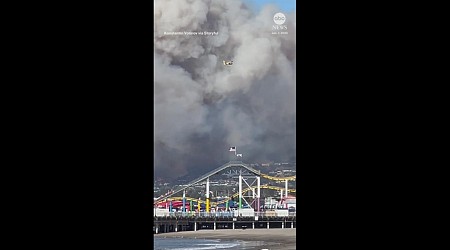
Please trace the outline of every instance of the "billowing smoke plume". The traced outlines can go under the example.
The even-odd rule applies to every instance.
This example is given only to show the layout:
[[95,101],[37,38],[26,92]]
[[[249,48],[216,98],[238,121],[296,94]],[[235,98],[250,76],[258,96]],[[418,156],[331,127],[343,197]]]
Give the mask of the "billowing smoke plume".
[[[243,154],[242,160],[246,163],[276,161],[291,162],[296,160],[296,124],[295,89],[296,39],[295,41],[296,19],[295,12],[285,13],[287,30],[288,34],[272,34],[274,14],[281,11],[275,6],[265,6],[260,12],[255,13],[239,0],[218,1],[214,0],[155,0],[154,27],[155,72],[154,87],[155,103],[154,132],[155,176],[174,178],[188,174],[199,175],[218,167],[227,162],[236,159],[233,152],[228,152],[229,147],[236,146],[238,152]],[[233,60],[233,66],[224,66],[222,60]],[[174,32],[193,32],[188,35]]]

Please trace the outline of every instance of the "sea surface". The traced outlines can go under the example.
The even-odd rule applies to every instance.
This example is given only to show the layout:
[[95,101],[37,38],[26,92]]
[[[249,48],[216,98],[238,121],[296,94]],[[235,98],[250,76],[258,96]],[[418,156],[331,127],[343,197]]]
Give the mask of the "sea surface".
[[264,245],[262,241],[252,241],[251,242],[241,241],[218,240],[210,239],[199,239],[177,238],[154,238],[154,249],[161,250],[197,250],[220,249],[236,250],[239,249],[255,249],[255,247]]

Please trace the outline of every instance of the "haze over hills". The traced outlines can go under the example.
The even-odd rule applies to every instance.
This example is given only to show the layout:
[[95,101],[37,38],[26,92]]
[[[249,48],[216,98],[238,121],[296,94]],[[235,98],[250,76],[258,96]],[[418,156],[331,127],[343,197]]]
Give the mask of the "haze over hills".
[[[260,171],[265,174],[272,176],[289,176],[296,175],[296,162],[290,163],[286,162],[280,163],[272,162],[270,163],[265,163],[261,164],[255,163],[248,164],[253,168]],[[166,182],[168,186],[178,185],[182,185],[186,184],[200,176],[192,174],[186,174],[186,175],[179,177],[175,179],[164,178],[158,177],[155,181],[160,185]],[[226,170],[210,177],[211,180],[222,180],[229,179],[231,176],[227,176],[227,172]]]

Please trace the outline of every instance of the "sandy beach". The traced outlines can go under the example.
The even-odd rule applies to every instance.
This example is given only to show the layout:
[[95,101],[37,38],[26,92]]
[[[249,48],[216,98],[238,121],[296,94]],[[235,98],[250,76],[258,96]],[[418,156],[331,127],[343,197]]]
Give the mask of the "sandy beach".
[[296,249],[296,229],[286,228],[288,229],[275,228],[271,229],[248,229],[244,230],[240,229],[235,230],[231,229],[209,230],[174,232],[158,234],[154,234],[154,237],[170,238],[171,237],[177,238],[182,237],[187,238],[210,239],[214,239],[233,240],[266,242],[267,244],[255,246],[254,249],[267,249],[271,250],[278,249]]

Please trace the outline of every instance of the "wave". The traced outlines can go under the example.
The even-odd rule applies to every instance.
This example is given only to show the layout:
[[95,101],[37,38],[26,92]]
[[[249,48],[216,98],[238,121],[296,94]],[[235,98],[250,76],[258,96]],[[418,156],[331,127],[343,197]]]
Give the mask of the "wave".
[[171,250],[199,250],[218,249],[224,249],[236,247],[240,245],[241,244],[235,243],[222,243],[220,244],[196,244],[199,245],[195,247],[191,247],[185,248],[187,247],[179,248],[174,248]]

